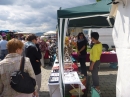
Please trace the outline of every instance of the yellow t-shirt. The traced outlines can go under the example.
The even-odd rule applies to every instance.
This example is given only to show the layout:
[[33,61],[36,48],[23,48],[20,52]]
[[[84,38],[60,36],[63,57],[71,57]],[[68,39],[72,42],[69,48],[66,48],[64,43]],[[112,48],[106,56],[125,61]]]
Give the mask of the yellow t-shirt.
[[100,43],[98,44],[94,44],[94,45],[90,51],[90,61],[95,62],[98,60],[100,60],[100,58],[102,51],[102,44]]

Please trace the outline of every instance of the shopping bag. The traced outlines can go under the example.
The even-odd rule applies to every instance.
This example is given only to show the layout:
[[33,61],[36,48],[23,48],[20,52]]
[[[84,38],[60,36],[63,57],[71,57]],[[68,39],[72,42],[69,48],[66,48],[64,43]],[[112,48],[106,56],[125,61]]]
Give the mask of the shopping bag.
[[91,87],[91,97],[100,97],[100,95],[97,90],[93,87]]

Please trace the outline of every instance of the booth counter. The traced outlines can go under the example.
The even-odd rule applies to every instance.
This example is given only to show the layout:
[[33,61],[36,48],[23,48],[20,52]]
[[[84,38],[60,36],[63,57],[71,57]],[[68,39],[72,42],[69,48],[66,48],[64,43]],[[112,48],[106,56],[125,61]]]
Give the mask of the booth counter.
[[[77,70],[77,68],[76,64],[72,64],[75,66],[72,66],[74,71],[70,72],[68,71],[69,72],[64,72],[64,81],[63,82],[66,86],[67,84],[71,85],[72,88],[76,90],[76,91],[79,95],[79,97],[80,97],[81,91],[82,90],[86,88],[82,83],[80,79],[79,78],[78,74],[76,70]],[[59,72],[53,70],[53,68],[57,69],[58,70],[59,65],[60,64],[55,61],[53,66],[51,74],[49,79],[48,86],[49,87],[50,97],[61,97],[59,83],[60,82],[59,77]],[[78,91],[77,90],[74,85],[75,85],[75,84],[79,86]],[[51,81],[49,80],[53,78],[51,77],[55,77],[53,79],[53,81]]]
[[[118,62],[117,56],[116,53],[106,52],[102,52],[100,61],[101,63],[105,63]],[[73,52],[72,55],[74,59],[78,60],[78,56],[77,52]],[[86,56],[86,62],[90,62],[89,56],[91,55],[88,53],[86,53],[87,58]]]

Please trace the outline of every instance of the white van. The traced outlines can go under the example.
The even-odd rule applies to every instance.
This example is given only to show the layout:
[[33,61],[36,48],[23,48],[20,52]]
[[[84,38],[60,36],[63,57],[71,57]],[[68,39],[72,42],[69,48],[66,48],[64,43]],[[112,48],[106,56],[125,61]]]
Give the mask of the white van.
[[103,45],[104,49],[106,49],[106,50],[110,48],[114,47],[114,44],[112,36],[112,32],[113,28],[94,28],[90,29],[83,29],[83,33],[85,30],[88,30],[88,33],[89,43],[91,43],[91,32],[98,32],[99,34],[99,40]]

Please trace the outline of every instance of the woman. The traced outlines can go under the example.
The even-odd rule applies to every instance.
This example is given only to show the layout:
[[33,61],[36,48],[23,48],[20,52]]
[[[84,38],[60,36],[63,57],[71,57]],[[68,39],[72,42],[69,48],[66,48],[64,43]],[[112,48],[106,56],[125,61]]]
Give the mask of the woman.
[[101,90],[99,88],[99,81],[98,72],[98,68],[100,64],[100,58],[102,51],[102,46],[101,42],[98,41],[99,37],[99,34],[96,32],[92,32],[91,35],[91,39],[94,44],[91,50],[90,51],[90,62],[91,60],[89,70],[90,70],[92,74],[93,85],[97,90]]
[[44,63],[44,59],[45,53],[47,49],[47,45],[45,41],[44,42],[44,38],[45,37],[41,36],[38,42],[41,53],[42,57],[40,61],[41,61],[41,65],[44,67],[45,66]]
[[[36,89],[35,92],[32,94],[29,94],[19,93],[12,89],[10,85],[10,76],[12,72],[17,71],[18,71],[20,67],[20,63],[22,56],[21,56],[23,49],[23,44],[20,40],[16,39],[12,39],[8,42],[7,46],[9,54],[5,57],[5,59],[0,62],[0,97],[32,97],[33,95],[34,94],[37,97],[37,86],[34,88]],[[31,77],[35,79],[35,75],[29,59],[27,58],[25,58],[25,63],[24,72],[28,72],[30,76]]]
[[41,83],[41,61],[40,63],[41,56],[40,49],[36,47],[39,47],[35,44],[37,44],[37,37],[36,36],[32,34],[33,35],[29,35],[28,37],[28,41],[26,42],[24,48],[25,46],[25,53],[26,57],[28,57],[29,58],[33,68],[34,72],[36,76],[36,80],[38,85],[38,93],[40,91]]
[[83,33],[82,32],[78,34],[77,48],[79,57],[79,61],[81,66],[81,74],[84,74],[82,75],[87,76],[87,71],[85,61],[86,63],[86,57],[87,53],[86,49],[87,51],[87,41]]

